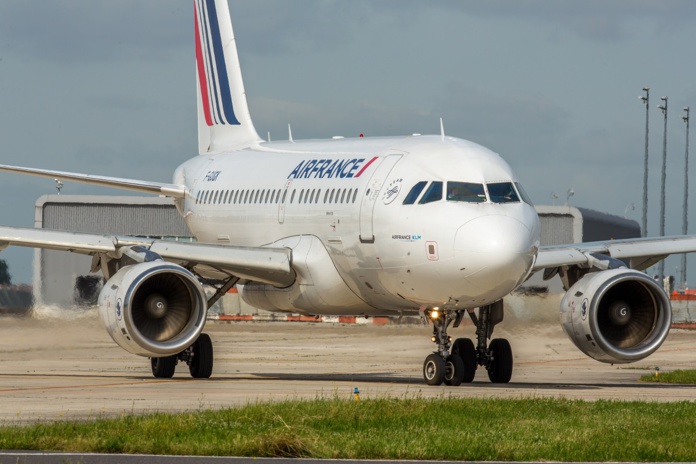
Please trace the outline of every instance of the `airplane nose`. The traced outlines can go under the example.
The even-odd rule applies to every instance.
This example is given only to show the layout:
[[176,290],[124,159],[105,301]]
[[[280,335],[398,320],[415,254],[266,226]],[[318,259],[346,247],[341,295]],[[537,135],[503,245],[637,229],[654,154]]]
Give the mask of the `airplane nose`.
[[533,262],[537,244],[532,230],[517,218],[499,215],[478,217],[460,227],[456,234],[454,247],[456,260],[464,278],[472,285],[479,288],[489,288],[493,286],[513,290],[527,274]]

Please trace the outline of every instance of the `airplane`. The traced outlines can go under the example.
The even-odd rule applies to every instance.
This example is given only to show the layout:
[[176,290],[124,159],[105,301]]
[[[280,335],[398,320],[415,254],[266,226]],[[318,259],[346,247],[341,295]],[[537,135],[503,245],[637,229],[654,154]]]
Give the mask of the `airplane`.
[[[504,338],[493,338],[494,329],[504,318],[503,299],[522,285],[534,272],[543,272],[546,279],[559,275],[566,291],[560,306],[562,328],[581,352],[603,363],[630,363],[646,358],[661,346],[671,327],[671,305],[664,288],[642,271],[670,254],[696,251],[696,236],[633,239],[541,247],[539,218],[518,177],[501,156],[478,144],[446,135],[441,123],[440,134],[307,140],[263,141],[254,127],[247,102],[227,0],[194,0],[194,16],[199,154],[175,168],[172,183],[166,183],[3,165],[2,170],[171,197],[197,242],[185,243],[146,238],[0,226],[0,250],[10,245],[65,250],[92,256],[91,272],[102,272],[105,281],[98,300],[98,313],[113,341],[132,354],[149,358],[154,378],[171,378],[179,361],[187,364],[192,378],[211,377],[214,358],[212,339],[203,332],[208,308],[236,284],[244,301],[263,310],[318,315],[373,316],[419,315],[433,327],[431,339],[435,346],[422,365],[426,384],[455,386],[472,382],[479,366],[486,370],[491,383],[509,383],[514,369],[511,344]],[[472,337],[453,340],[447,331],[458,326],[468,316],[476,329]],[[216,289],[208,298],[203,284]]]

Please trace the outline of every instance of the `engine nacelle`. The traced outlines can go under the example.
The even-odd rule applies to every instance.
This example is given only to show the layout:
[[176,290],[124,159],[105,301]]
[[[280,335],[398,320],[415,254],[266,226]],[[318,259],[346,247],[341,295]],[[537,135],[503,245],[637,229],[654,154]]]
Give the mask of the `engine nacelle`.
[[565,331],[576,346],[587,355],[599,361],[610,363],[629,363],[644,359],[659,348],[667,336],[671,326],[672,313],[669,297],[656,281],[640,272],[623,268],[589,273],[575,283],[563,297],[560,310],[561,322]]
[[132,354],[150,357],[161,357],[176,354],[184,350],[194,343],[205,325],[207,300],[205,293],[198,281],[192,274],[181,266],[158,260],[124,267],[106,282],[99,296],[99,311],[101,319],[113,340],[120,346]]

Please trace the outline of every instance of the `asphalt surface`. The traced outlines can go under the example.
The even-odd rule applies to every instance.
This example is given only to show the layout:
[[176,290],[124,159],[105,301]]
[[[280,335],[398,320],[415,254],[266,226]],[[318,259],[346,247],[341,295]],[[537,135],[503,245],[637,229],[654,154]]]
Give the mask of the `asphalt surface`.
[[[496,331],[495,336],[509,338],[513,348],[515,368],[511,382],[505,385],[489,383],[485,370],[479,370],[473,383],[458,387],[429,387],[422,380],[422,362],[435,346],[430,342],[431,328],[424,326],[389,326],[292,323],[209,323],[206,330],[213,340],[216,354],[213,378],[205,380],[192,380],[185,365],[179,365],[173,380],[161,380],[152,378],[148,360],[126,353],[113,343],[102,327],[94,311],[82,313],[48,309],[29,319],[3,318],[0,322],[0,423],[15,424],[71,419],[86,419],[161,411],[186,411],[242,405],[250,402],[328,396],[352,398],[355,387],[363,398],[386,396],[523,397],[560,397],[592,400],[608,398],[654,401],[696,400],[696,387],[640,383],[636,380],[645,373],[663,372],[696,367],[696,332],[673,330],[663,347],[653,356],[633,365],[608,365],[586,358],[565,336],[553,313],[540,318],[524,320],[510,316]],[[474,335],[470,325],[449,332],[455,337]]]

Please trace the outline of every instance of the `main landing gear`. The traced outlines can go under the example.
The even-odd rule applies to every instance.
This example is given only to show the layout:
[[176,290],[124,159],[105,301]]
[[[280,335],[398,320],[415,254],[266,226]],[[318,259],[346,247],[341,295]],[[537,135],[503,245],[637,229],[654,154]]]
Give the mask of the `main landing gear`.
[[185,362],[188,365],[190,373],[193,378],[208,378],[211,376],[213,367],[213,347],[210,337],[203,332],[194,343],[190,347],[179,354],[165,357],[155,357],[151,358],[151,366],[154,377],[159,378],[172,378],[174,374],[176,366],[179,361]]
[[492,335],[494,327],[503,320],[503,302],[501,301],[479,308],[478,317],[473,310],[466,310],[476,327],[477,345],[467,338],[459,338],[452,343],[452,337],[447,335],[448,326],[458,327],[464,315],[465,310],[440,310],[435,308],[422,313],[425,318],[434,325],[432,340],[437,346],[437,350],[426,357],[423,367],[424,379],[428,385],[439,385],[444,384],[454,386],[472,382],[478,366],[486,367],[490,381],[494,383],[508,383],[511,378],[513,366],[512,350],[507,339],[494,339],[488,343]]

